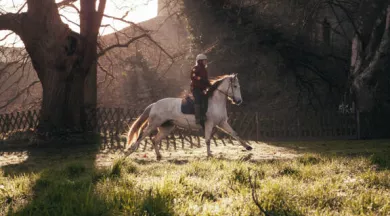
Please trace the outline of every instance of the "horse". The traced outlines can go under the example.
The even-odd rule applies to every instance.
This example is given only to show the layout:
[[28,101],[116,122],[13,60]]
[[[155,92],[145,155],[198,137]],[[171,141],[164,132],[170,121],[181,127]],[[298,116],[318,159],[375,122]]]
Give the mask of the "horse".
[[[158,133],[152,138],[152,143],[158,160],[162,159],[158,145],[162,139],[171,133],[176,126],[187,129],[194,130],[199,130],[203,127],[195,123],[195,114],[184,114],[181,109],[182,102],[182,98],[163,98],[149,105],[137,119],[131,125],[127,135],[127,142],[125,146],[126,157],[137,150],[141,141],[157,129]],[[243,102],[241,95],[240,86],[237,74],[231,74],[218,77],[210,81],[211,85],[206,94],[208,101],[208,107],[206,113],[206,120],[204,124],[204,134],[207,147],[207,157],[213,157],[210,147],[210,142],[213,128],[217,127],[227,134],[238,140],[240,144],[248,150],[252,150],[252,147],[243,140],[238,135],[228,123],[228,119],[226,105],[228,99],[233,104],[239,105]]]

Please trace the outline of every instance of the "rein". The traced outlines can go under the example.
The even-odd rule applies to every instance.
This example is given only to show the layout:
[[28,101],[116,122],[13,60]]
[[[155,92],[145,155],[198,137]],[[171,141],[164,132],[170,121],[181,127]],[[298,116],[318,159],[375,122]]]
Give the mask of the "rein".
[[[230,98],[233,102],[234,100],[234,92],[232,86],[232,78],[230,78],[230,81],[229,86],[226,92],[223,91],[218,88],[215,90],[217,90],[223,94],[228,98]],[[230,87],[232,90],[232,96],[231,98],[228,94]],[[233,100],[232,98],[233,96]]]

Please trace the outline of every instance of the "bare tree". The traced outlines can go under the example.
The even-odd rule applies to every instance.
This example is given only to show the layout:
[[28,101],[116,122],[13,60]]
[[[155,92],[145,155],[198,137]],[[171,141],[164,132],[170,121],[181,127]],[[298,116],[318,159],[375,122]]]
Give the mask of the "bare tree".
[[80,0],[80,34],[72,31],[67,25],[62,22],[59,13],[58,7],[68,4],[72,4],[75,1],[69,0],[56,4],[54,0],[41,0],[37,1],[27,0],[28,12],[18,13],[4,13],[0,15],[0,30],[11,30],[21,38],[30,57],[34,68],[43,87],[42,110],[39,128],[41,132],[51,131],[52,129],[75,128],[82,128],[83,114],[82,109],[84,102],[84,85],[85,79],[97,57],[97,50],[96,46],[99,29],[105,6],[107,0],[101,0],[96,10],[97,2],[94,0]]
[[[6,111],[8,109],[18,110],[23,106],[31,106],[35,99],[37,99],[37,91],[39,88],[39,82],[37,77],[33,74],[30,60],[24,48],[18,47],[0,47],[0,57],[1,61],[0,66],[0,110]],[[2,41],[5,41],[12,34],[7,34]]]
[[389,61],[390,29],[390,1],[386,0],[378,0],[374,1],[366,0],[362,0],[360,4],[356,21],[352,23],[355,30],[355,35],[352,42],[351,67],[350,72],[350,78],[351,88],[358,111],[370,111],[375,105],[375,96],[376,88],[381,85],[381,81],[383,81],[383,75],[387,74],[389,67],[385,64]]
[[[20,37],[24,44],[32,65],[35,70],[43,89],[42,98],[40,124],[37,131],[42,133],[65,129],[82,129],[85,125],[85,114],[83,110],[85,104],[92,106],[96,105],[96,87],[97,59],[108,51],[118,47],[126,47],[133,42],[142,37],[150,37],[145,29],[142,34],[129,38],[124,42],[108,45],[104,47],[98,47],[98,38],[103,16],[110,16],[104,14],[107,0],[80,0],[80,8],[74,5],[77,0],[67,0],[57,3],[53,0],[41,0],[35,1],[27,0],[23,7],[27,6],[27,12],[22,12],[21,8],[17,13],[0,11],[0,30],[9,30],[15,33]],[[62,22],[59,11],[60,7],[72,7],[79,13],[80,21],[80,33],[72,31],[69,26]],[[21,94],[27,90],[21,90]]]

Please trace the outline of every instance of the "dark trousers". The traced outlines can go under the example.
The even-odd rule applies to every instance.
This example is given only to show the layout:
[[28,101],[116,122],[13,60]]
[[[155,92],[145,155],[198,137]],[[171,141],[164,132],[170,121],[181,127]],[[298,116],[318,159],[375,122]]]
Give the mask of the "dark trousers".
[[203,94],[202,90],[198,88],[194,88],[192,91],[192,93],[194,97],[195,100],[194,103],[200,105],[201,109],[201,117],[202,115],[203,117],[207,110],[207,97]]
[[204,100],[204,96],[202,92],[199,88],[194,88],[192,91],[192,93],[194,97],[195,101],[193,102],[196,104],[202,105]]

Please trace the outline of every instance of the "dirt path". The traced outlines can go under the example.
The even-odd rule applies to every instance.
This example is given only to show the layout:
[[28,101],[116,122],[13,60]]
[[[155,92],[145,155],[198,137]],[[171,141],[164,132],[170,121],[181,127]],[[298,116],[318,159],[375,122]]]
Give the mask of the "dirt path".
[[[305,153],[352,155],[371,154],[375,152],[390,152],[390,140],[360,140],[319,141],[291,142],[258,142],[250,141],[249,144],[253,147],[253,151],[247,151],[235,141],[234,144],[218,140],[216,144],[212,141],[211,148],[212,152],[215,158],[220,158],[234,160],[256,160],[279,159],[291,159]],[[100,167],[109,166],[117,158],[123,156],[123,152],[112,150],[98,150],[90,146],[37,148],[27,147],[12,147],[4,149],[4,146],[0,146],[0,167],[16,165],[20,164],[26,167],[43,166],[50,166],[50,163],[62,163],[70,161],[88,160],[96,166]],[[192,148],[188,145],[183,146],[177,146],[176,151],[171,145],[168,150],[163,143],[161,151],[163,158],[162,162],[172,161],[176,162],[206,159],[206,147],[203,142],[200,148],[196,147]],[[142,145],[138,151],[128,157],[134,160],[139,160],[149,162],[156,162],[156,157],[154,151],[149,144],[146,149]]]
[[[105,150],[93,151],[86,147],[68,148],[48,148],[42,149],[29,147],[28,149],[14,149],[10,148],[5,151],[0,151],[0,167],[15,164],[24,163],[39,163],[39,161],[43,161],[49,157],[53,161],[59,161],[77,159],[82,159],[94,157],[95,163],[98,166],[109,166],[114,160],[123,154],[118,151],[107,151]],[[289,148],[270,145],[262,142],[249,142],[253,149],[252,151],[247,151],[237,143],[232,144],[228,143],[224,145],[222,142],[218,142],[217,147],[214,142],[210,147],[215,158],[222,158],[236,160],[244,159],[242,160],[283,159],[293,158],[299,155],[296,151]],[[182,148],[181,146],[176,149],[170,148],[167,150],[163,144],[161,151],[163,157],[162,161],[189,160],[206,159],[206,147],[203,143],[200,148],[196,147],[192,148],[185,146]],[[138,151],[129,156],[129,158],[137,160],[156,161],[155,151],[149,145],[144,151],[142,145]]]
[[[295,157],[299,155],[296,151],[283,147],[272,146],[265,143],[259,142],[249,142],[253,149],[252,151],[246,151],[242,146],[237,143],[223,145],[222,143],[217,145],[211,145],[211,149],[212,153],[215,158],[221,158],[235,160],[253,160],[276,159],[290,159]],[[205,159],[207,158],[206,147],[205,145],[201,145],[201,147],[189,148],[180,148],[176,150],[172,149],[165,150],[167,149],[162,148],[161,153],[163,157],[162,161],[183,160],[192,160]],[[128,157],[130,158],[140,160],[145,160],[149,161],[152,160],[156,160],[155,152],[151,148],[146,151],[138,151]],[[105,161],[106,157],[98,157],[98,161],[101,163],[106,163],[110,161]]]

